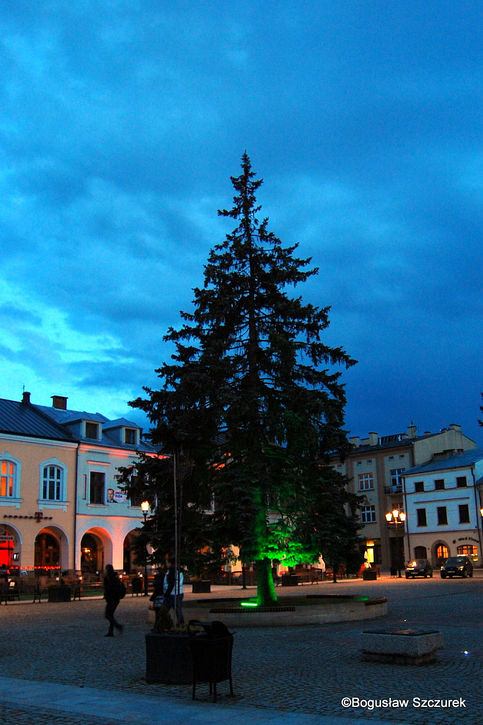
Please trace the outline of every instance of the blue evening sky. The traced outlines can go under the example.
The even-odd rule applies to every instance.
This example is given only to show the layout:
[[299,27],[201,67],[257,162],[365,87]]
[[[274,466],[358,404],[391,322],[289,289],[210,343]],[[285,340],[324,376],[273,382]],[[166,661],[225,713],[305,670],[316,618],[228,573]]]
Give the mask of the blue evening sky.
[[459,422],[472,438],[481,438],[477,423],[480,414],[482,183],[482,69],[481,2],[308,0],[190,2],[154,0],[4,0],[0,5],[0,321],[0,397],[20,399],[24,385],[35,403],[50,404],[51,394],[68,395],[71,408],[93,410],[115,417],[128,413],[127,402],[157,381],[154,370],[169,353],[161,338],[169,325],[179,323],[179,309],[190,309],[193,287],[200,284],[208,251],[232,227],[215,212],[232,201],[229,176],[238,174],[241,155],[246,148],[258,174],[266,180],[258,196],[273,231],[286,243],[300,242],[299,255],[312,257],[320,275],[299,290],[308,302],[332,307],[327,343],[343,346],[360,364],[343,374],[348,396],[347,425],[353,435],[400,433],[413,420],[421,433]]

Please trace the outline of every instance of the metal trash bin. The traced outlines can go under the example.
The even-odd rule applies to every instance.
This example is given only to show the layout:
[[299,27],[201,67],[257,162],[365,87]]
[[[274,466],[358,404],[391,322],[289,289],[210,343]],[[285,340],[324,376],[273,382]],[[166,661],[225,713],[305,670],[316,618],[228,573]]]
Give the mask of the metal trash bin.
[[142,594],[143,585],[142,581],[140,577],[134,577],[131,582],[131,589],[132,595],[138,595]]
[[230,695],[233,696],[232,667],[233,635],[222,622],[217,621],[211,622],[203,622],[191,619],[188,625],[189,642],[193,663],[193,682],[192,699],[195,699],[197,683],[209,683],[209,692],[213,697],[213,702],[217,701],[217,683],[228,680],[230,688]]
[[57,586],[50,586],[48,589],[48,602],[64,602],[71,601],[71,587],[64,585]]

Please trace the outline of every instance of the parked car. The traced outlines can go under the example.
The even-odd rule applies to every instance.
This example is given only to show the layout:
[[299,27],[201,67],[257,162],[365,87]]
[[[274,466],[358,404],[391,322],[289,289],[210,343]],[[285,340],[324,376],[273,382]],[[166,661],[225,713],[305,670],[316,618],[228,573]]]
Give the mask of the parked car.
[[447,577],[451,578],[454,576],[468,577],[473,577],[473,564],[471,560],[468,556],[460,555],[453,557],[449,557],[441,567],[440,575],[443,579]]
[[406,578],[415,578],[416,576],[433,577],[433,569],[431,563],[426,559],[415,559],[408,563],[405,570],[405,574]]

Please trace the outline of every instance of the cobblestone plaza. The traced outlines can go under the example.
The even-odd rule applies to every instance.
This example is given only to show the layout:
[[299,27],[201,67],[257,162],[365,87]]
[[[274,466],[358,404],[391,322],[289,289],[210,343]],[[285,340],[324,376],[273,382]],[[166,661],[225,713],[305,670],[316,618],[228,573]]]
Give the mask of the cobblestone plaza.
[[[376,621],[280,628],[240,628],[236,631],[233,663],[234,699],[227,696],[226,682],[219,685],[219,701],[216,706],[209,705],[207,691],[200,689],[198,702],[191,705],[191,686],[147,685],[144,680],[145,661],[144,634],[149,628],[146,598],[127,598],[120,603],[118,619],[126,624],[124,635],[106,640],[102,599],[65,603],[13,603],[0,607],[0,626],[2,673],[0,695],[0,722],[105,725],[117,722],[143,722],[142,703],[159,705],[160,714],[168,704],[191,707],[187,722],[243,722],[243,711],[251,722],[317,723],[338,718],[375,722],[440,723],[481,723],[482,703],[482,603],[483,577],[466,580],[443,581],[438,578],[413,581],[383,578],[376,582],[348,581],[300,587],[292,593],[357,593],[389,597],[389,615]],[[443,633],[444,645],[436,663],[419,667],[363,662],[360,655],[361,630],[382,628],[435,628]],[[41,681],[46,693],[54,683],[72,687],[65,692],[81,692],[93,687],[107,701],[133,694],[138,696],[139,719],[119,711],[106,717],[94,707],[81,713],[67,711],[53,693],[51,703],[18,699],[14,693]],[[465,700],[465,706],[424,708],[413,705],[413,699]],[[410,700],[407,706],[372,707],[373,700]],[[358,707],[342,707],[342,698],[358,698],[364,702]],[[231,596],[240,596],[240,589],[230,591]],[[186,605],[193,596],[188,593]]]

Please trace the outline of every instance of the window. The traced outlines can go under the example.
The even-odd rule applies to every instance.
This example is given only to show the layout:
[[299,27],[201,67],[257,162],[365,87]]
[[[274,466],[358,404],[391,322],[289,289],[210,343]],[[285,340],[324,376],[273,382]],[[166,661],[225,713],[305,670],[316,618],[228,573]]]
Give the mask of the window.
[[443,490],[445,487],[444,483],[444,479],[438,479],[434,481],[435,486],[435,490]]
[[376,522],[376,516],[375,505],[369,505],[365,506],[361,506],[360,510],[361,512],[361,523],[372,523]]
[[467,485],[467,481],[466,476],[461,476],[456,478],[456,483],[457,487],[466,487]]
[[416,493],[424,492],[424,482],[422,481],[417,481],[419,482],[415,482],[415,489],[414,489]]
[[103,504],[105,501],[105,474],[100,472],[90,472],[90,491],[89,502],[92,504]]
[[446,506],[442,506],[444,507],[437,507],[437,515],[438,525],[447,525],[448,523],[447,514],[447,510]]
[[97,440],[98,438],[98,433],[99,427],[97,423],[90,422],[86,422],[85,425],[85,437],[88,438]]
[[359,490],[374,490],[374,481],[372,473],[363,473],[358,475],[359,481]]
[[459,523],[469,523],[470,521],[469,512],[469,508],[467,504],[463,504],[465,505],[459,505]]
[[402,491],[402,479],[401,475],[405,469],[403,468],[396,469],[391,469],[390,472],[391,483],[391,487],[394,492],[398,492]]
[[426,509],[424,508],[420,508],[422,509],[416,509],[417,519],[417,525],[418,527],[422,527],[427,526]]
[[427,557],[427,551],[426,547],[422,546],[416,546],[414,550],[414,558],[417,559],[426,559]]
[[136,429],[126,428],[125,431],[125,443],[129,445],[135,445],[136,443]]
[[439,565],[443,563],[449,556],[449,550],[447,546],[443,544],[439,544],[436,549],[436,557]]
[[60,466],[56,465],[47,465],[43,467],[42,486],[42,499],[47,500],[60,501],[64,498],[63,494],[64,472]]
[[0,497],[14,497],[15,495],[17,472],[17,465],[13,461],[6,459],[0,459]]
[[457,555],[466,555],[472,559],[476,562],[478,559],[478,547],[475,545],[462,545],[457,547]]

